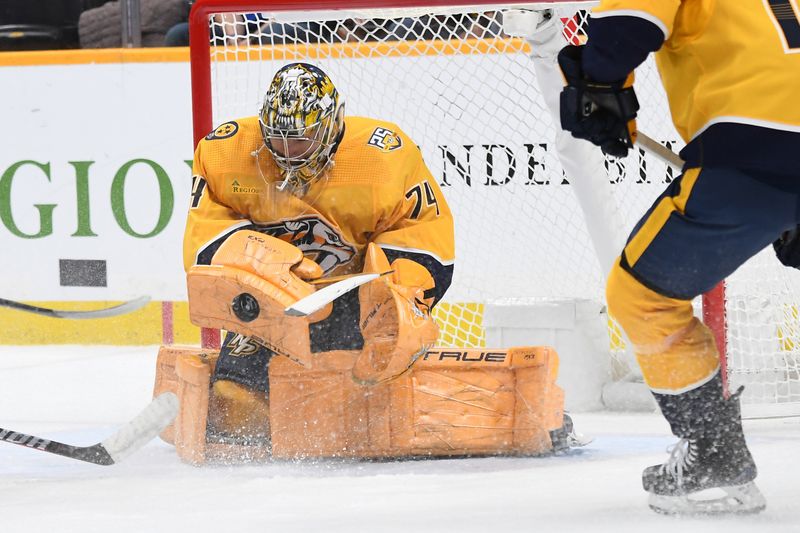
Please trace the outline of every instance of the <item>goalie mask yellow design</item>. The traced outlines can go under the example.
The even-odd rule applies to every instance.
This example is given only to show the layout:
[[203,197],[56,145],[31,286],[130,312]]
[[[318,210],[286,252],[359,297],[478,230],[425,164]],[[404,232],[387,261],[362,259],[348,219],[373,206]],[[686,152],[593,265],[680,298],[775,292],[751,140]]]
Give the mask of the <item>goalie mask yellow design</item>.
[[320,68],[304,63],[292,63],[281,68],[275,75],[266,94],[259,116],[259,120],[265,144],[280,170],[283,181],[280,188],[290,185],[294,192],[304,194],[312,182],[323,174],[331,164],[343,130],[344,105],[330,78]]

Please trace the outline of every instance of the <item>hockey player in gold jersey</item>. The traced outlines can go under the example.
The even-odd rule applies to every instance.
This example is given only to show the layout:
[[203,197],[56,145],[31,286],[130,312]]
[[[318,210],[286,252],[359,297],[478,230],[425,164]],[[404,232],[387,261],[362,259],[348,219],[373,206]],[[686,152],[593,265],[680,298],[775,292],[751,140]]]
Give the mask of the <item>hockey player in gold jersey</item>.
[[[608,311],[618,320],[634,347],[642,372],[674,434],[681,439],[667,463],[645,469],[642,482],[654,510],[667,513],[759,512],[766,504],[754,482],[757,470],[743,435],[738,390],[728,397],[723,390],[717,349],[711,331],[693,315],[691,300],[712,288],[771,242],[786,265],[797,266],[800,246],[794,230],[800,220],[800,169],[800,107],[796,98],[800,80],[800,15],[794,2],[763,0],[677,0],[658,2],[643,0],[602,0],[592,13],[586,46],[566,46],[559,55],[559,62],[568,84],[561,96],[562,126],[577,137],[589,140],[611,155],[622,156],[635,144],[638,103],[632,88],[634,69],[653,51],[668,96],[674,124],[688,145],[680,152],[685,164],[682,175],[667,187],[634,229],[607,281]],[[719,487],[727,493],[723,499],[700,498],[700,492]]]
[[[452,214],[418,147],[397,125],[376,119],[344,116],[344,104],[328,75],[311,64],[295,63],[280,68],[269,87],[258,116],[225,122],[197,144],[194,161],[192,194],[184,241],[184,260],[187,271],[195,265],[209,265],[217,252],[224,255],[233,242],[258,233],[292,244],[274,258],[292,256],[294,247],[302,251],[304,272],[314,278],[359,273],[365,268],[365,258],[374,263],[391,264],[392,291],[403,293],[414,307],[412,316],[436,331],[429,312],[449,286],[453,271],[454,243]],[[247,337],[230,331],[225,337],[213,375],[208,431],[221,439],[264,439],[269,432],[267,367],[275,352]],[[363,349],[367,320],[360,324],[360,291],[353,291],[335,300],[329,316],[307,326],[311,353]]]

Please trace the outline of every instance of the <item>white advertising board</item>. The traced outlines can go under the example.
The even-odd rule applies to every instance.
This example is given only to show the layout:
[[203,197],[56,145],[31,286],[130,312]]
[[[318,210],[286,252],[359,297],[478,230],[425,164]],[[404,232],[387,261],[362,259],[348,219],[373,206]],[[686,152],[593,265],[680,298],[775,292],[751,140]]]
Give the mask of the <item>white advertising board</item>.
[[146,294],[155,300],[185,300],[185,291],[181,255],[181,242],[190,185],[192,148],[189,72],[187,63],[135,63],[124,64],[0,67],[1,107],[5,126],[0,133],[0,269],[3,273],[0,292],[4,298],[23,300],[118,300]]

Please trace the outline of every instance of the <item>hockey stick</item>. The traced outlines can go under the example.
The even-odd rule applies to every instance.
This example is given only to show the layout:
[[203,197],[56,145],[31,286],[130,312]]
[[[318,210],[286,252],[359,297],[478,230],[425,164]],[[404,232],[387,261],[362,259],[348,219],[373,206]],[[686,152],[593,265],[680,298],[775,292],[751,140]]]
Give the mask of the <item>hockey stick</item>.
[[392,270],[381,273],[376,273],[358,274],[350,276],[342,276],[343,279],[325,287],[299,300],[285,309],[285,314],[289,316],[299,317],[306,316],[320,309],[326,305],[349,291],[385,275],[392,273]]
[[168,392],[158,396],[138,415],[110,437],[99,443],[84,447],[70,445],[6,429],[0,428],[0,440],[38,450],[82,461],[104,466],[116,464],[151,440],[173,421],[178,411],[178,400],[175,394]]
[[137,310],[142,307],[150,301],[149,296],[143,296],[133,300],[111,307],[97,310],[77,311],[58,310],[34,306],[10,300],[0,298],[0,306],[22,311],[55,318],[76,319],[89,319],[110,317],[124,314]]
[[[349,279],[355,276],[361,276],[364,274],[346,274],[344,275],[334,276],[305,281],[308,283],[314,285],[327,285],[340,282],[340,281]],[[394,271],[389,271],[379,274],[382,276],[390,273]]]
[[638,130],[636,144],[649,153],[677,170],[681,170],[683,166],[684,162],[679,155],[669,149],[642,132]]

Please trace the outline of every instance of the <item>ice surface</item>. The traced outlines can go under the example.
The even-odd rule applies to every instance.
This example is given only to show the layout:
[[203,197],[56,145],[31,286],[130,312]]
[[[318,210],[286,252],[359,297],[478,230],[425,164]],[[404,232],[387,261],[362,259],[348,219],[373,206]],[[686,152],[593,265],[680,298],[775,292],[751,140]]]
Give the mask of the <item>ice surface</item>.
[[[758,516],[718,519],[673,519],[649,511],[640,483],[641,468],[664,460],[666,447],[673,442],[665,422],[656,414],[572,413],[578,431],[594,436],[593,444],[564,456],[544,458],[495,458],[385,462],[321,461],[310,463],[276,462],[255,466],[194,468],[180,463],[170,446],[156,440],[117,466],[100,467],[0,442],[0,526],[4,531],[136,533],[161,532],[404,532],[635,532],[639,533],[742,532],[800,532],[800,419],[745,421],[745,429],[760,471],[758,483],[768,502],[768,509]],[[81,446],[99,442],[137,414],[150,400],[157,347],[45,347],[0,347],[0,426]]]

